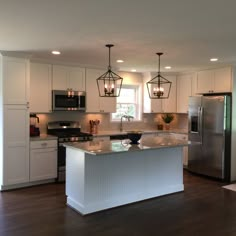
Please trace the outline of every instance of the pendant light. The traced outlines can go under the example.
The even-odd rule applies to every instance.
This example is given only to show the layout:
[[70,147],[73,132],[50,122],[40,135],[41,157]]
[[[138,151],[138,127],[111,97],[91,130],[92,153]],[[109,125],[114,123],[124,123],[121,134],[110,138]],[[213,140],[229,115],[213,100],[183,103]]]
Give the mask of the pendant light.
[[172,82],[171,82],[165,78],[160,74],[160,56],[164,54],[162,53],[155,53],[157,54],[159,58],[159,62],[158,73],[155,77],[146,83],[150,99],[167,99],[169,96]]
[[100,98],[101,97],[117,97],[120,95],[120,91],[122,86],[123,78],[122,78],[111,70],[110,59],[110,49],[115,45],[110,44],[104,45],[109,48],[109,60],[108,71],[102,75],[98,78],[97,79],[97,84]]

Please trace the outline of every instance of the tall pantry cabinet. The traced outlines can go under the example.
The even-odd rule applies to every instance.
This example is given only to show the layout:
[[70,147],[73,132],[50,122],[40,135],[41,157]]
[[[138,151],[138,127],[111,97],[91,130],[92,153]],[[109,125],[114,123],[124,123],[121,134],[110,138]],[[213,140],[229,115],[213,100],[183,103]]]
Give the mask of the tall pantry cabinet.
[[29,59],[11,57],[0,55],[0,88],[1,92],[0,105],[1,112],[0,113],[0,190],[4,190],[9,186],[30,181],[29,180],[29,93]]

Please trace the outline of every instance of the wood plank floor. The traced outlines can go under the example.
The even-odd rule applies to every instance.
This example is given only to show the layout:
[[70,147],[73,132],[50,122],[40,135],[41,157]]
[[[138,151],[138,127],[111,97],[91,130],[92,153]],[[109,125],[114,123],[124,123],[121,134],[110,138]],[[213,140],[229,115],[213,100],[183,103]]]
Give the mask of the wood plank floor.
[[88,215],[83,217],[65,205],[64,184],[51,184],[0,193],[0,235],[3,236],[59,236],[63,235],[90,236],[94,235],[99,236],[123,236],[156,235],[160,236],[165,235],[176,235],[201,236],[236,235],[236,192],[221,188],[224,183],[193,175],[185,171],[184,175],[185,191],[170,195],[156,198]]

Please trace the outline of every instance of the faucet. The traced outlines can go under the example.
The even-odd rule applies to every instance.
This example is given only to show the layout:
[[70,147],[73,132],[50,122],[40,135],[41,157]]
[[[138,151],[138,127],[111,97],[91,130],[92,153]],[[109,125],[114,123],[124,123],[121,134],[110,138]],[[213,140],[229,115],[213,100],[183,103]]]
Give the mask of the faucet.
[[123,121],[122,123],[123,118],[126,118],[129,122],[131,118],[135,118],[132,116],[126,115],[122,115],[124,116],[121,116],[120,129],[121,133],[123,130]]

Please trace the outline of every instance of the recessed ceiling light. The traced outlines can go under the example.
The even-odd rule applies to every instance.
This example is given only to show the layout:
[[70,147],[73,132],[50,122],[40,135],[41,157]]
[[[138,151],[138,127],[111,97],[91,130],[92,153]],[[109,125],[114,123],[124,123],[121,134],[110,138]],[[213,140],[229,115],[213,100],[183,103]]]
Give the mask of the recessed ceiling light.
[[165,69],[171,69],[171,66],[165,66]]
[[52,54],[56,55],[60,55],[62,53],[59,51],[52,51]]
[[131,72],[136,72],[136,69],[131,69]]
[[119,59],[115,62],[119,63],[123,63],[124,61],[120,59]]
[[213,62],[218,61],[218,58],[212,58],[209,60]]

